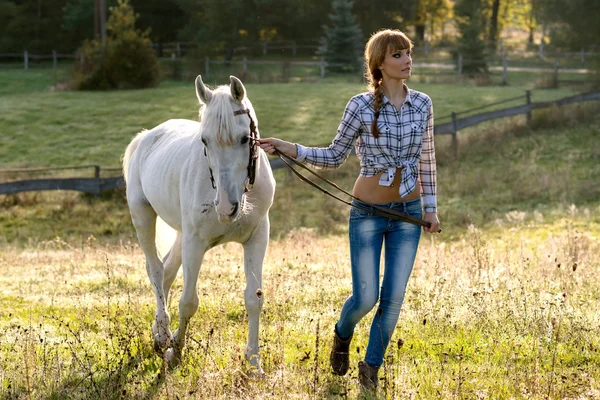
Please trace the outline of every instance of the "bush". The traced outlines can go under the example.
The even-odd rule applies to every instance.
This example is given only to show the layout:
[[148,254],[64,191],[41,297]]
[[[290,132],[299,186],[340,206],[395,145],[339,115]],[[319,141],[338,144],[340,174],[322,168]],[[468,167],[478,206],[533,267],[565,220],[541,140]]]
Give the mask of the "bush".
[[78,89],[85,90],[127,89],[153,87],[158,83],[161,73],[157,56],[150,46],[149,33],[136,30],[134,25],[137,18],[127,0],[119,0],[117,6],[109,8],[111,13],[107,26],[109,34],[104,43],[100,40],[85,41],[79,51],[83,56],[83,61],[76,66],[74,87]]

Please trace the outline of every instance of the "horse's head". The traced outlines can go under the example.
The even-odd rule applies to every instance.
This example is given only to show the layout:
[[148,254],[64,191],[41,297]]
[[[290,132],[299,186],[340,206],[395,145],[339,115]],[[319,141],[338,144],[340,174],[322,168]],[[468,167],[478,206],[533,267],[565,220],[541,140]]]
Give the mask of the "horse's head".
[[253,163],[253,156],[257,150],[253,139],[258,138],[256,118],[252,105],[246,96],[246,91],[244,86],[238,78],[230,75],[230,86],[221,86],[213,90],[205,86],[200,75],[195,80],[197,97],[204,106],[200,108],[200,134],[207,158],[213,185],[216,189],[216,196],[214,202],[220,223],[227,223],[235,221],[245,206],[245,196],[246,186],[254,172]]

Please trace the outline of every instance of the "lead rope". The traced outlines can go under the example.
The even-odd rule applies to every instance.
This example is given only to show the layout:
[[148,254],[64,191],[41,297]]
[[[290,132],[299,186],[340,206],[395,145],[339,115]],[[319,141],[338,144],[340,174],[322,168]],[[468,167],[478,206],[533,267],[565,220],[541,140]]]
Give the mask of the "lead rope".
[[[395,220],[412,223],[412,224],[429,228],[431,223],[422,219],[390,209],[386,209],[375,204],[363,201],[357,198],[340,187],[336,184],[323,177],[297,161],[276,149],[275,153],[300,180],[314,187],[325,194],[345,204],[358,209],[381,216]],[[318,185],[298,172],[291,164],[292,163],[306,170],[314,176],[345,194],[358,202],[358,206],[339,197]],[[441,233],[441,228],[438,232]]]

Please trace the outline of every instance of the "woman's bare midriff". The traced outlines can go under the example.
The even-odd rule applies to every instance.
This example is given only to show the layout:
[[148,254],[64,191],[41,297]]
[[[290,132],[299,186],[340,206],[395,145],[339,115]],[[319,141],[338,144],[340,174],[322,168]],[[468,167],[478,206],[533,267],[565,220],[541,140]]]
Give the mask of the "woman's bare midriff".
[[385,203],[403,201],[408,201],[418,199],[420,195],[419,185],[416,186],[415,191],[404,197],[399,196],[399,187],[401,180],[401,168],[398,168],[396,174],[393,184],[389,187],[380,185],[379,182],[380,177],[383,171],[372,177],[365,177],[359,176],[354,184],[353,195],[357,198],[366,202],[382,204]]

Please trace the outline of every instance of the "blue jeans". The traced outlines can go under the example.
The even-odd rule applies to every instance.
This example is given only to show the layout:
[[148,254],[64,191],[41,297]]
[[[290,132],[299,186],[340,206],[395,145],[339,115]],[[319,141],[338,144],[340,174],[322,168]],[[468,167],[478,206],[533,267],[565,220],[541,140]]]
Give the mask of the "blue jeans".
[[[365,361],[373,366],[378,367],[383,364],[384,354],[397,323],[408,280],[412,270],[422,230],[419,226],[378,216],[367,211],[351,208],[350,212],[349,231],[352,278],[352,294],[344,303],[340,318],[335,327],[339,338],[346,339],[352,336],[356,325],[366,314],[370,312],[379,300],[379,307],[372,322]],[[421,199],[411,201],[386,203],[379,206],[405,213],[422,219]],[[385,241],[385,268],[380,292],[379,286],[381,250]]]

